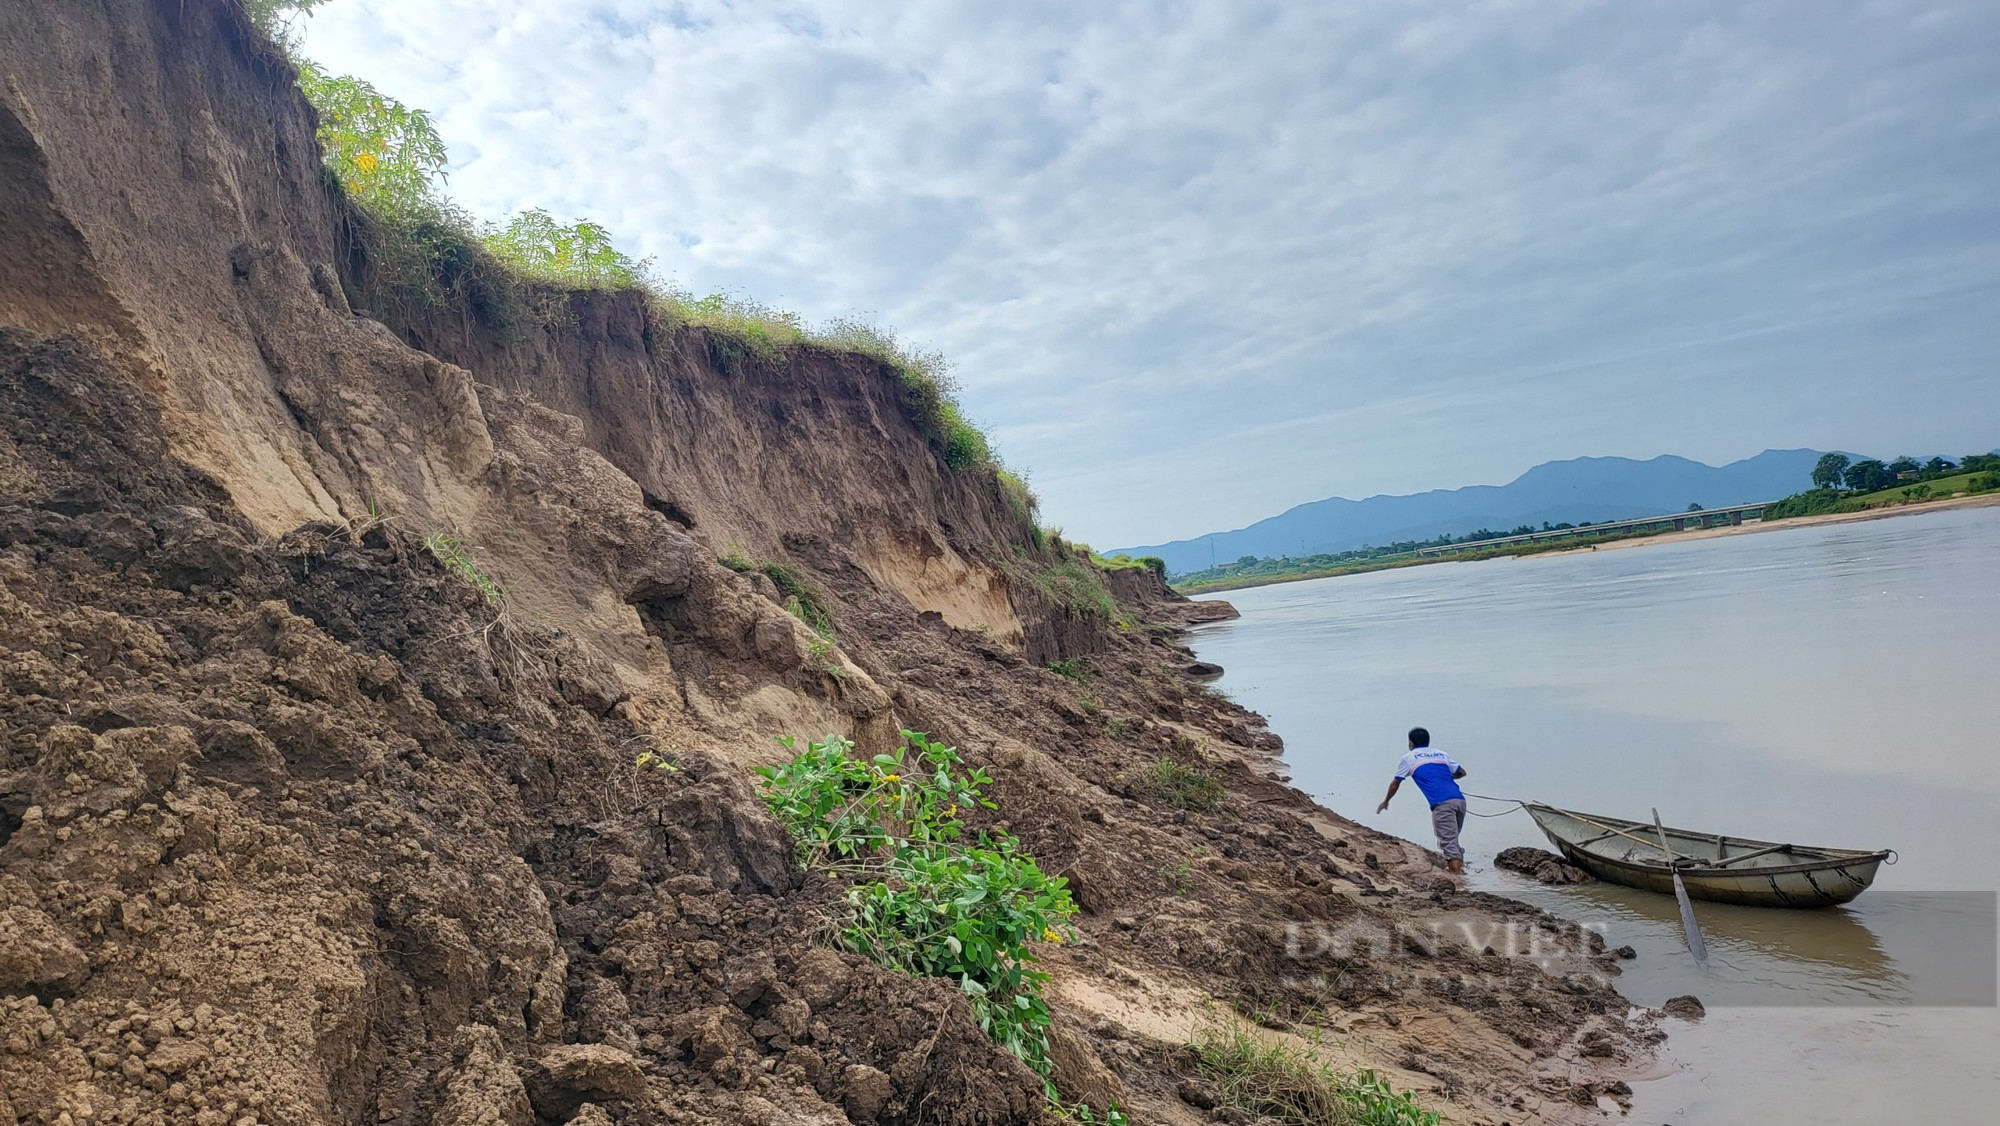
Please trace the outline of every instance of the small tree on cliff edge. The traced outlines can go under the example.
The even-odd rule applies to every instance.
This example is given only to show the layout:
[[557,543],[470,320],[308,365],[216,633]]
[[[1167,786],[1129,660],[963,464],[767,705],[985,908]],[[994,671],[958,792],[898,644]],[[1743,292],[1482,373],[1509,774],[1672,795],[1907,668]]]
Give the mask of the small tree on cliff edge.
[[1850,464],[1850,458],[1838,453],[1827,453],[1820,457],[1811,473],[1811,481],[1816,488],[1832,490],[1840,487],[1844,475]]

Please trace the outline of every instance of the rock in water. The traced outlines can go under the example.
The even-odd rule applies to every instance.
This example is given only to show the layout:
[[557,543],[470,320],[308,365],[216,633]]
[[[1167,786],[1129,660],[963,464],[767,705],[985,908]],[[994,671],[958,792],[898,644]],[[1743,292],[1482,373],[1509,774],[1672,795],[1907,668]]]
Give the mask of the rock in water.
[[1705,1007],[1699,999],[1692,995],[1681,995],[1668,1000],[1662,1007],[1666,1014],[1691,1022],[1700,1021],[1705,1015]]
[[1529,847],[1514,847],[1502,851],[1494,858],[1496,867],[1531,877],[1545,884],[1559,885],[1589,882],[1594,878],[1582,869],[1570,864],[1556,854]]

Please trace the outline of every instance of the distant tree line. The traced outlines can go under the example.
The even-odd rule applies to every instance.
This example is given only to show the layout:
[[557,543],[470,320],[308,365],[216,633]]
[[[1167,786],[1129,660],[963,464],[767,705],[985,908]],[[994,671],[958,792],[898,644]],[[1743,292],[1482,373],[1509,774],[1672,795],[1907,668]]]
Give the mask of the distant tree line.
[[[1940,456],[1921,462],[1904,455],[1888,461],[1872,458],[1855,460],[1838,453],[1827,453],[1818,460],[1810,473],[1811,490],[1778,500],[1764,510],[1765,520],[1857,510],[1899,500],[1916,501],[1959,492],[1978,493],[2000,489],[2000,454],[1969,454],[1956,462]],[[1875,497],[1900,488],[1899,496]],[[1942,489],[1933,486],[1948,481],[1952,484]]]
[[1554,523],[1544,522],[1538,527],[1526,523],[1502,532],[1485,528],[1457,536],[1446,534],[1427,540],[1404,540],[1378,546],[1371,545],[1336,553],[1319,553],[1310,555],[1261,557],[1248,553],[1231,562],[1193,571],[1173,573],[1169,578],[1175,585],[1199,584],[1227,579],[1291,576],[1361,565],[1388,558],[1413,555],[1421,549],[1475,543],[1543,532],[1588,529],[1612,520]]

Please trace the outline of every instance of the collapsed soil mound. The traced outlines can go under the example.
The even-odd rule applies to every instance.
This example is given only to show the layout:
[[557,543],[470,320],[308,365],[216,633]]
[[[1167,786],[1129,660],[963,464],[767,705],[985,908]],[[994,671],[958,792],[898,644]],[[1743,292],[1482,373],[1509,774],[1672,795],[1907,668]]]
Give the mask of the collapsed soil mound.
[[1512,847],[1502,851],[1493,859],[1496,867],[1532,878],[1544,884],[1561,885],[1590,882],[1595,878],[1588,872],[1569,863],[1559,855],[1543,850],[1530,847]]

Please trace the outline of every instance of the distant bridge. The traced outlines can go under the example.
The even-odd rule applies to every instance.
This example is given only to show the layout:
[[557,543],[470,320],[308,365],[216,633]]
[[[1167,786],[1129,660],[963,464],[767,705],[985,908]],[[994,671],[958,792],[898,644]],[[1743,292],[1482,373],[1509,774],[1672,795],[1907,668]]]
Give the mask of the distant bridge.
[[1599,523],[1576,527],[1543,531],[1420,548],[1416,554],[1423,556],[1437,556],[1514,544],[1527,544],[1607,533],[1656,529],[1661,531],[1739,525],[1748,520],[1760,520],[1763,512],[1770,502],[1758,503]]

